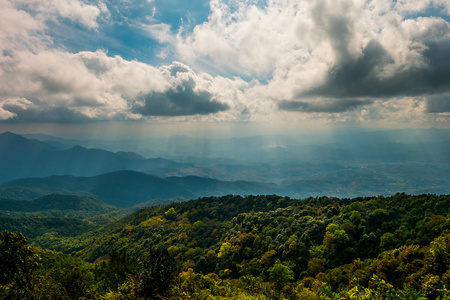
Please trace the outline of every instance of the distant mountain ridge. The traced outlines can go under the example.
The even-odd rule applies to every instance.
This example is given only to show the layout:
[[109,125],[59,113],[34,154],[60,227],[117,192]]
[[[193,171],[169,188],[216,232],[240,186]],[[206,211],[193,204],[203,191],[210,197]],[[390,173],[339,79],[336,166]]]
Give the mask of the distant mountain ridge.
[[104,201],[106,203],[120,207],[129,207],[153,199],[159,198],[164,199],[177,197],[198,198],[206,195],[217,196],[232,194],[247,195],[251,194],[284,193],[276,184],[268,184],[247,182],[241,181],[236,182],[230,181],[223,181],[193,176],[181,177],[173,177],[163,178],[134,171],[126,171],[122,170],[91,177],[80,177],[68,175],[58,176],[53,176],[42,178],[27,178],[10,181],[0,185],[0,189],[13,187],[28,188],[32,189],[37,188],[48,193],[65,193],[88,196]]
[[146,159],[139,155],[125,152],[115,153],[109,151],[97,149],[88,149],[78,145],[68,148],[62,149],[41,141],[27,139],[22,136],[8,132],[0,134],[0,182],[29,177],[43,177],[55,175],[94,176],[110,172],[124,170],[132,170],[160,176],[165,176],[166,174],[187,175],[203,175],[207,176],[211,171],[203,168],[199,168],[191,164],[177,162],[160,158],[152,158]]
[[[239,188],[239,181],[263,183],[265,194],[279,193],[293,197],[303,197],[327,195],[339,197],[352,197],[374,195],[391,195],[401,191],[413,194],[428,193],[450,193],[450,129],[431,129],[383,130],[378,131],[362,130],[328,132],[321,135],[308,134],[300,136],[261,136],[221,139],[180,137],[150,138],[109,141],[105,140],[89,140],[81,141],[58,138],[40,134],[25,136],[42,140],[31,140],[9,132],[0,135],[0,183],[16,179],[69,175],[80,177],[91,177],[124,170],[131,170],[164,178],[174,177],[174,181],[187,197],[208,196],[205,192],[224,193],[230,190],[241,195],[249,194],[246,184]],[[37,187],[24,190],[19,187],[7,187],[0,189],[0,196],[17,199],[32,199],[46,194]],[[266,190],[267,183],[276,183],[272,190]],[[179,183],[176,178],[194,176]],[[219,184],[214,180],[233,182],[230,188],[223,181]],[[94,196],[85,191],[77,195]],[[52,192],[64,193],[68,191],[63,189]],[[252,188],[253,194],[262,190]],[[88,149],[93,146],[100,149]]]

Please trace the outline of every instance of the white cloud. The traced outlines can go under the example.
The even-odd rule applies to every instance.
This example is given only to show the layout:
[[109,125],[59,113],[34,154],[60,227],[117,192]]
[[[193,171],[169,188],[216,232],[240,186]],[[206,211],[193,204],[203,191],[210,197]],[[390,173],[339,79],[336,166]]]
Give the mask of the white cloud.
[[[16,9],[12,3],[6,0],[0,0],[0,51],[10,50],[17,48],[26,48],[33,50],[42,43],[42,36],[38,37],[32,35],[32,33],[38,33],[44,27],[44,23],[40,20],[36,19],[24,10]],[[1,60],[4,56],[0,56]]]
[[149,35],[160,43],[164,44],[165,43],[172,43],[172,45],[175,41],[175,36],[171,33],[171,29],[170,25],[166,24],[158,23],[160,24],[141,24],[141,27],[149,33]]
[[[152,38],[164,45],[159,55],[163,59],[176,53],[181,61],[158,67],[137,61],[126,60],[119,56],[108,56],[107,51],[86,51],[71,53],[62,48],[55,48],[47,31],[48,21],[57,22],[67,19],[92,31],[100,28],[101,16],[108,16],[108,8],[100,1],[96,5],[74,0],[12,1],[0,0],[0,119],[27,118],[31,120],[49,119],[54,111],[73,119],[119,119],[160,118],[172,116],[173,120],[222,121],[261,121],[292,117],[354,122],[371,122],[375,120],[411,122],[426,122],[431,118],[423,99],[430,94],[448,92],[448,86],[445,55],[450,36],[450,25],[445,19],[418,14],[428,8],[450,9],[448,1],[336,0],[299,1],[295,0],[269,0],[265,6],[255,1],[211,1],[211,13],[207,21],[188,31],[183,27],[174,35],[172,25],[155,22],[154,15],[148,17],[149,24],[139,24]],[[439,110],[443,100],[435,100],[433,110]],[[429,55],[440,54],[441,62],[434,62]],[[295,112],[278,111],[284,104],[285,109]],[[425,73],[427,78],[418,76]]]
[[440,8],[444,9],[444,11],[447,10],[446,13],[450,15],[450,2],[447,0],[397,0],[395,6],[396,9],[401,12],[406,13],[411,13],[424,11],[426,9],[432,7],[439,9]]
[[[409,1],[375,0],[371,1],[359,0],[324,0],[310,1],[276,0],[267,1],[267,6],[262,7],[250,2],[212,0],[211,5],[211,13],[207,21],[195,27],[192,32],[185,32],[181,28],[175,45],[182,59],[197,68],[205,70],[212,70],[219,73],[224,71],[239,76],[252,76],[269,80],[267,85],[258,89],[274,99],[290,99],[321,86],[326,83],[337,69],[344,68],[346,64],[353,64],[355,69],[360,61],[365,59],[372,66],[362,65],[358,68],[371,68],[371,76],[380,80],[386,80],[411,70],[429,69],[429,58],[424,56],[430,42],[445,42],[450,33],[450,24],[443,19],[431,16],[424,16],[413,18],[405,18],[406,11],[420,11],[440,5],[448,6],[448,2],[430,1]],[[375,49],[376,44],[379,52],[370,55],[380,55],[380,62],[370,62],[367,57],[368,45]]]
[[4,108],[0,108],[0,120],[6,120],[14,118],[16,116],[15,114],[3,109]]
[[[11,99],[22,97],[28,99],[26,105],[33,105],[33,111],[52,111],[62,109],[73,112],[79,117],[91,119],[109,119],[122,118],[136,119],[142,117],[139,110],[133,110],[136,103],[145,98],[147,108],[144,115],[163,114],[171,115],[167,110],[161,111],[161,107],[165,103],[152,103],[166,98],[165,94],[174,91],[181,94],[190,89],[185,95],[190,97],[184,104],[180,104],[176,115],[192,115],[198,113],[215,112],[228,108],[217,91],[211,88],[213,78],[204,74],[197,74],[183,64],[177,63],[159,68],[135,61],[127,61],[118,56],[110,57],[101,51],[93,52],[82,52],[74,54],[61,51],[49,50],[35,54],[18,50],[11,58],[9,64],[9,72],[0,72],[0,88],[5,98],[3,102],[3,109],[9,109],[9,114],[2,114],[11,117],[13,113],[19,117],[27,112],[27,107],[13,103]],[[39,114],[35,113],[28,118],[39,118]],[[158,99],[151,96],[156,94],[160,95]],[[190,105],[187,101],[192,101],[196,106]]]
[[[51,0],[31,2],[25,1],[12,3],[4,0],[0,3],[4,9],[0,13],[5,15],[5,21],[9,20],[7,16],[19,19],[14,26],[5,26],[0,35],[2,51],[5,55],[0,56],[0,89],[2,96],[0,103],[2,119],[16,118],[30,121],[64,121],[64,117],[71,121],[94,119],[140,119],[143,115],[133,109],[141,99],[146,99],[145,115],[163,114],[172,115],[167,109],[172,108],[178,111],[173,115],[191,115],[218,112],[229,108],[229,104],[225,103],[217,91],[209,91],[213,78],[204,74],[197,74],[186,66],[176,62],[171,65],[159,68],[136,61],[128,61],[119,56],[109,57],[105,51],[70,53],[62,49],[52,48],[50,37],[46,35],[46,21],[66,18],[92,29],[99,27],[96,21],[101,11],[106,12],[104,4],[100,3],[99,7],[88,5],[78,1],[57,1]],[[171,94],[171,97],[189,96],[189,101],[182,103],[167,103],[173,106],[164,107],[165,103],[153,103],[156,94],[160,95],[159,100],[168,99],[165,93]],[[159,40],[163,43],[165,31],[170,32],[170,27],[157,25],[148,27],[149,31],[161,32]]]
[[296,18],[296,5],[293,1],[284,7],[270,6],[266,10],[248,2],[238,5],[237,11],[232,11],[228,6],[217,0],[213,0],[211,4],[211,14],[206,22],[195,27],[192,34],[178,35],[178,50],[182,58],[194,64],[196,58],[205,57],[211,60],[210,64],[218,64],[224,68],[231,68],[234,72],[246,75],[271,73],[286,50],[291,51],[296,45],[296,41],[292,38],[295,34],[293,26]]
[[97,19],[100,13],[108,13],[106,5],[99,1],[98,6],[86,4],[78,0],[41,0],[37,1],[21,0],[16,0],[15,2],[18,7],[22,7],[35,13],[38,18],[49,19],[65,18],[91,29],[96,29],[98,26]]
[[415,19],[409,19],[402,22],[402,27],[404,31],[406,36],[412,41],[425,42],[437,42],[447,40],[450,36],[450,24],[446,21],[440,18],[430,17],[425,18],[423,17],[419,17]]

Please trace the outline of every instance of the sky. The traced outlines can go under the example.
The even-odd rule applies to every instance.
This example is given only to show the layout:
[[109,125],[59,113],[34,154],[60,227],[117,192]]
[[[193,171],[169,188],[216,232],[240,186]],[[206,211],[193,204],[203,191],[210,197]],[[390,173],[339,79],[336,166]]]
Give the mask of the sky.
[[225,0],[116,0],[0,0],[0,131],[35,132],[72,136],[95,132],[100,136],[113,135],[185,135],[226,136],[268,133],[294,133],[321,128],[450,128],[450,0],[247,0],[243,1]]

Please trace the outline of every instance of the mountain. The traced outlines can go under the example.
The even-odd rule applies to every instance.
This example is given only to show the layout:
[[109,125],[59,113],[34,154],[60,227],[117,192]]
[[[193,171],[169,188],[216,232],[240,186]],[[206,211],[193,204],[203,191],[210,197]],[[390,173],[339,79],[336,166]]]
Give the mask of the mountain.
[[37,140],[31,140],[19,135],[9,132],[5,132],[0,135],[0,155],[3,157],[12,157],[16,155],[30,154],[39,153],[43,151],[51,151],[56,149],[56,148],[45,143]]
[[[68,140],[41,135],[29,136],[48,141],[29,140],[11,133],[0,134],[0,143],[3,151],[0,156],[0,182],[22,178],[46,177],[53,175],[71,175],[81,177],[90,177],[122,170],[131,170],[164,178],[192,176],[191,181],[198,177],[203,178],[194,184],[189,184],[187,197],[196,196],[201,184],[201,196],[208,189],[205,178],[209,178],[212,192],[229,191],[245,195],[248,188],[238,188],[238,181],[274,183],[283,188],[279,193],[296,197],[318,196],[326,194],[331,196],[348,197],[375,195],[389,195],[397,192],[418,193],[450,193],[450,130],[430,129],[377,131],[363,130],[329,132],[323,135],[305,134],[298,136],[260,136],[224,139],[209,139],[182,137],[170,137],[166,139],[119,140],[115,141],[97,140],[82,141]],[[22,190],[22,194],[16,188],[0,189],[0,195],[17,194],[26,200],[44,195],[36,187],[31,190]],[[105,146],[109,150],[89,149],[85,145]],[[233,188],[223,187],[222,181],[233,181]],[[264,193],[272,194],[276,191],[263,189]],[[254,194],[262,189],[250,190]],[[145,159],[150,154],[156,157]],[[33,197],[25,197],[26,192]],[[9,142],[11,147],[5,147]]]
[[188,163],[179,163],[170,160],[159,158],[153,158],[145,159],[137,154],[126,152],[113,153],[109,151],[97,149],[88,149],[78,145],[69,148],[59,147],[37,140],[30,140],[18,135],[8,132],[0,134],[0,182],[4,182],[10,180],[31,177],[43,177],[55,175],[94,176],[110,172],[124,170],[132,170],[160,176],[173,176],[198,175],[207,176],[214,171],[203,168],[200,168]]
[[58,176],[53,176],[42,178],[25,178],[7,182],[0,185],[0,189],[16,187],[25,188],[37,188],[48,193],[59,193],[89,196],[119,207],[129,207],[150,200],[160,198],[164,199],[178,197],[183,197],[194,198],[209,195],[215,196],[231,194],[234,193],[243,195],[254,194],[262,194],[267,192],[274,193],[282,192],[282,190],[273,184],[269,184],[246,182],[229,182],[193,176],[183,177],[175,177],[163,178],[134,171],[117,171],[91,177],[78,177],[70,175]]

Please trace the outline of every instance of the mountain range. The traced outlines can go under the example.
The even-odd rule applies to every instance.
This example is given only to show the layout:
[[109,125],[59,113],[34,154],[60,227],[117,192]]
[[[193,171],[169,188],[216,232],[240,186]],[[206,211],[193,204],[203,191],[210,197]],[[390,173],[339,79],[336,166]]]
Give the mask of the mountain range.
[[156,175],[163,175],[175,171],[182,175],[205,175],[210,170],[204,170],[190,164],[177,162],[160,158],[153,158],[145,159],[138,155],[128,152],[124,152],[114,153],[109,151],[97,149],[88,149],[78,145],[69,148],[65,147],[60,147],[36,140],[31,140],[19,135],[8,132],[0,134],[0,182],[27,177],[43,177],[55,175],[94,176],[109,172],[124,170],[133,170]]
[[[92,197],[123,207],[134,205],[146,201],[176,197],[193,198],[207,196],[233,194],[279,194],[297,197],[322,196],[352,197],[375,195],[391,195],[398,192],[417,193],[450,193],[450,131],[439,129],[416,130],[373,131],[342,133],[338,132],[332,136],[271,136],[222,139],[205,139],[185,137],[173,137],[166,140],[152,138],[139,141],[124,140],[112,141],[92,140],[82,141],[63,139],[41,134],[23,136],[8,132],[0,134],[0,192],[0,198],[29,200],[53,193],[78,195]],[[100,149],[86,147],[105,147]]]

